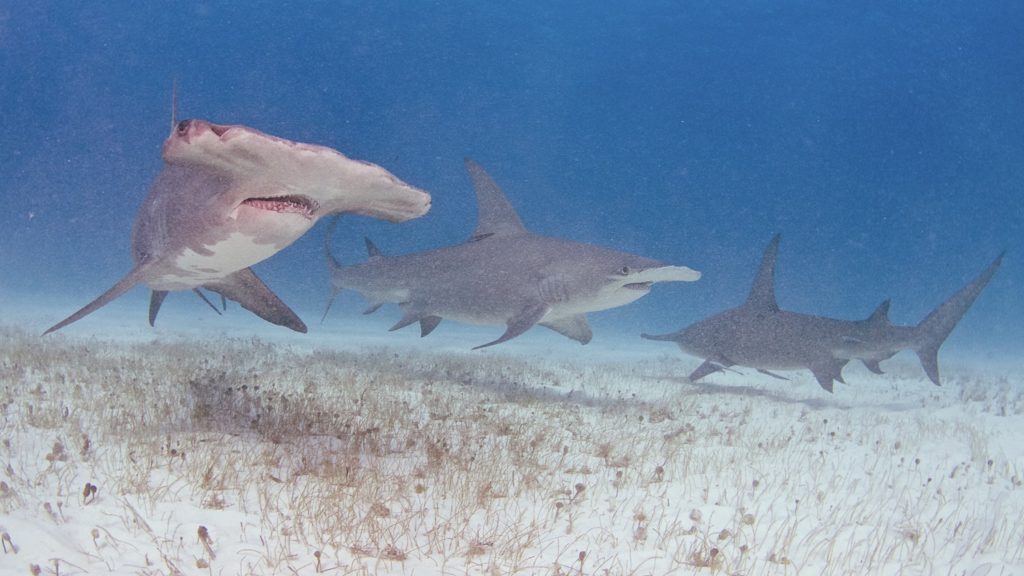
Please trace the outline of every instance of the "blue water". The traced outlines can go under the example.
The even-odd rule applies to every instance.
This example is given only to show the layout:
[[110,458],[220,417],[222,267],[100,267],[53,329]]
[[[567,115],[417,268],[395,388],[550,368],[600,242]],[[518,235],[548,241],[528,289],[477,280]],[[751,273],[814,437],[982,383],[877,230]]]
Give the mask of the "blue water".
[[[337,235],[337,254],[348,262],[362,260],[362,235],[370,235],[386,253],[404,253],[463,241],[474,227],[475,210],[461,158],[471,156],[491,171],[533,231],[627,250],[703,270],[699,283],[664,285],[630,306],[591,316],[596,335],[670,331],[742,301],[769,236],[782,232],[777,294],[784,308],[846,318],[866,317],[883,298],[893,299],[892,320],[912,324],[1007,249],[1004,266],[946,346],[1015,357],[1024,345],[1024,264],[1024,39],[1024,4],[1010,0],[982,2],[643,2],[639,4],[588,2],[469,2],[121,3],[14,2],[0,1],[0,257],[0,297],[37,299],[56,311],[40,328],[78,309],[130,270],[129,233],[133,217],[161,163],[160,147],[170,128],[170,85],[177,80],[180,116],[247,125],[291,139],[329,145],[353,157],[373,161],[434,195],[434,208],[425,218],[399,226],[350,217]],[[255,269],[265,282],[313,325],[328,293],[321,227]],[[162,314],[192,313],[202,304],[189,295],[172,295]],[[360,310],[358,297],[348,296],[334,321]],[[145,323],[145,292],[138,288],[138,323]]]

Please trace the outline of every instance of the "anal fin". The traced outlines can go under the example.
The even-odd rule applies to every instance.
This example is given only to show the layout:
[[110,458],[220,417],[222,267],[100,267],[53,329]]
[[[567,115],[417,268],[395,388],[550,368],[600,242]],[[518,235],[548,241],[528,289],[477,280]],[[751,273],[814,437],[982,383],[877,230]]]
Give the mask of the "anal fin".
[[404,315],[392,326],[387,331],[396,331],[418,322],[426,316],[419,306],[417,306],[411,303],[404,303],[400,305]]
[[403,310],[403,315],[401,319],[388,330],[395,331],[418,322],[420,324],[421,338],[428,335],[442,322],[442,317],[434,315],[426,314],[421,308],[410,303],[402,306]]
[[838,359],[830,359],[830,361],[809,367],[821,387],[828,392],[832,394],[835,381],[846,384],[841,373],[848,360]]
[[862,363],[866,366],[868,370],[875,374],[880,375],[885,373],[881,368],[879,360],[875,359],[862,359]]
[[303,333],[307,331],[306,326],[296,314],[273,293],[253,272],[250,268],[245,268],[222,279],[202,286],[225,297],[238,302],[241,306],[267,321]]

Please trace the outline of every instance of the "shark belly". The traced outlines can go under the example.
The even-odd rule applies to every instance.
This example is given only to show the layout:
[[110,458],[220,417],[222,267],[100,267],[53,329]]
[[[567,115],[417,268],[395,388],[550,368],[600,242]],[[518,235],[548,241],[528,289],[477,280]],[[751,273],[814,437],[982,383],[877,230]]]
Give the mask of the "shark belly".
[[167,258],[167,263],[147,284],[154,290],[182,290],[195,288],[224,277],[268,258],[280,250],[280,246],[275,243],[257,242],[254,237],[240,232],[233,232],[228,237],[197,250],[187,247],[175,256]]
[[631,289],[628,293],[622,290],[612,294],[601,294],[591,297],[571,298],[561,301],[552,303],[550,311],[544,316],[544,321],[554,320],[567,317],[616,308],[632,303],[646,294],[648,290]]
[[497,305],[491,306],[482,301],[476,302],[465,301],[461,302],[451,300],[446,302],[440,301],[433,302],[425,308],[429,313],[448,319],[474,325],[503,325],[519,312],[522,307],[516,307],[507,305]]

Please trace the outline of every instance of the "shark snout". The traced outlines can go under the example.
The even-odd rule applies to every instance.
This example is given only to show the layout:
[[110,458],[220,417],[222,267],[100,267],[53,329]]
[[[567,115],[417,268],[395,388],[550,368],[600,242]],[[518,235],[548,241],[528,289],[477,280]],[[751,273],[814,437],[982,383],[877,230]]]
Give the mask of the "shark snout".
[[384,180],[368,185],[364,196],[360,197],[361,204],[357,207],[346,210],[362,215],[394,222],[401,222],[422,216],[431,208],[432,200],[430,194],[402,182],[389,175]]
[[208,131],[214,133],[219,137],[227,132],[228,126],[215,125],[199,119],[187,119],[180,122],[176,125],[172,134],[172,139],[180,139],[189,142],[198,135]]
[[683,281],[688,282],[699,280],[702,273],[685,266],[662,265],[633,271],[627,269],[623,275],[620,271],[620,278],[626,281],[622,286],[633,289],[649,289],[654,283],[663,282]]
[[221,142],[226,142],[233,137],[246,133],[255,134],[268,140],[287,142],[286,140],[264,134],[256,130],[244,126],[215,124],[201,119],[186,119],[176,124],[167,142],[177,141],[190,145],[195,140],[211,135]]

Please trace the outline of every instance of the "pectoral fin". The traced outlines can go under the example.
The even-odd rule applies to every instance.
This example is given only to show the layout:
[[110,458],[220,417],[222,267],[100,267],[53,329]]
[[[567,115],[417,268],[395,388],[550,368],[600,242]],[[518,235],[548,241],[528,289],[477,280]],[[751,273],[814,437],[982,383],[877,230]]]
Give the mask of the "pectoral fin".
[[706,360],[691,373],[688,377],[691,382],[695,382],[706,376],[724,369],[724,367],[710,360]]
[[507,322],[507,328],[504,334],[496,340],[473,348],[475,350],[491,346],[505,342],[522,334],[535,325],[549,310],[549,306],[542,303],[537,303],[526,308]]
[[592,338],[592,331],[584,315],[580,314],[551,321],[545,321],[540,324],[584,345],[590,342]]
[[434,315],[430,315],[420,319],[421,337],[424,337],[428,335],[439,325],[442,320],[442,317]]
[[208,289],[237,302],[244,308],[272,323],[289,328],[298,332],[304,333],[308,330],[305,325],[291,309],[286,305],[254,274],[250,268],[245,268],[222,279],[202,286]]

